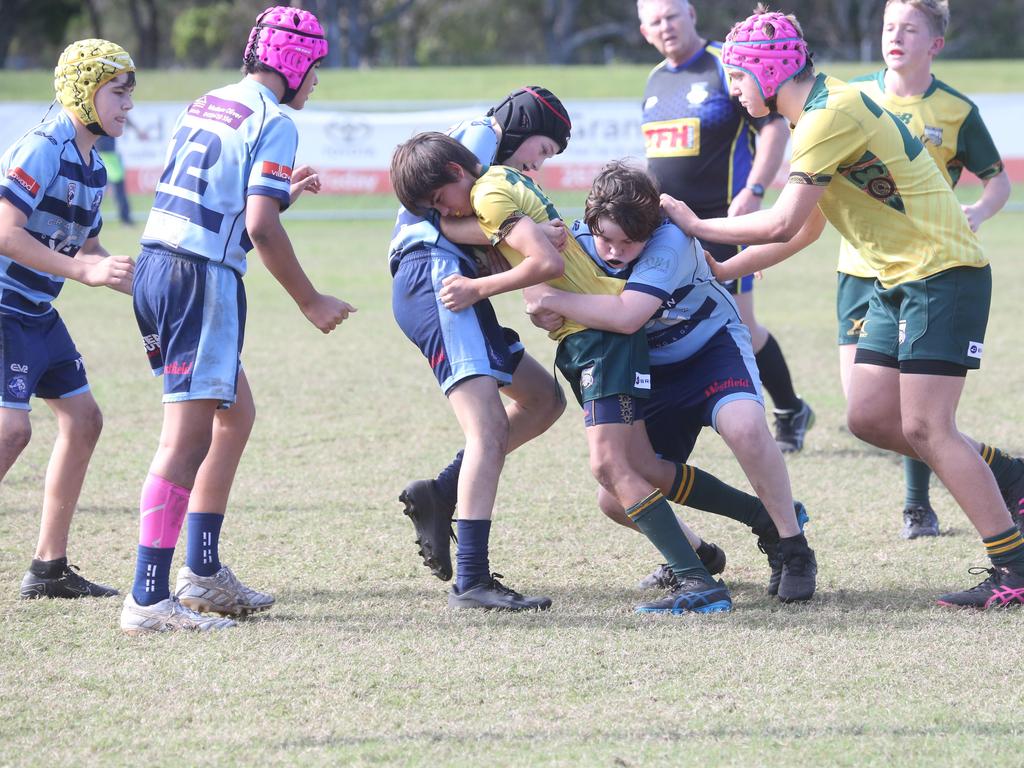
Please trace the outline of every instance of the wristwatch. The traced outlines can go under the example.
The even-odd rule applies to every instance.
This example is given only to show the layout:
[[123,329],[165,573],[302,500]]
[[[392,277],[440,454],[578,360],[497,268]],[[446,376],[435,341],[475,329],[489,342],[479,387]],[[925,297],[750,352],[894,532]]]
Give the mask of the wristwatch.
[[754,196],[759,197],[764,197],[765,193],[765,188],[763,184],[758,183],[746,184],[746,189],[750,190]]

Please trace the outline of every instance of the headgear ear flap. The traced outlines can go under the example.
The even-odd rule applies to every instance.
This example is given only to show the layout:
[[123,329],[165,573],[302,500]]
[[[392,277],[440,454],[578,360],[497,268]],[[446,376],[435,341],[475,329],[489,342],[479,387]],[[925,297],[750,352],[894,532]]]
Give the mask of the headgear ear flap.
[[125,73],[134,73],[136,68],[128,52],[116,43],[101,39],[84,39],[72,43],[64,49],[54,70],[54,86],[58,102],[72,113],[95,135],[108,135],[101,123],[95,108],[95,96],[100,87],[119,75]]
[[291,102],[311,68],[328,54],[328,46],[323,29],[314,14],[302,9],[284,6],[277,6],[265,10],[258,16],[256,24],[250,34],[243,56],[243,61],[250,64],[257,61],[283,77],[286,86],[282,104]]
[[500,164],[507,160],[528,137],[540,135],[550,138],[558,144],[560,154],[567,146],[572,128],[569,114],[560,100],[549,90],[540,86],[528,86],[515,91],[487,113],[499,123],[502,134],[495,160]]

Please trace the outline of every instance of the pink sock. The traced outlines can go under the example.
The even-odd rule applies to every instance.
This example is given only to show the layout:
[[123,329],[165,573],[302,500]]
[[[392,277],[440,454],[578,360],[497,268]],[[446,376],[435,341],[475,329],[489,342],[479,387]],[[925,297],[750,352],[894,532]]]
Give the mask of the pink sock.
[[147,547],[171,549],[175,548],[187,512],[190,490],[174,484],[150,472],[147,477],[142,490],[140,505],[140,545]]

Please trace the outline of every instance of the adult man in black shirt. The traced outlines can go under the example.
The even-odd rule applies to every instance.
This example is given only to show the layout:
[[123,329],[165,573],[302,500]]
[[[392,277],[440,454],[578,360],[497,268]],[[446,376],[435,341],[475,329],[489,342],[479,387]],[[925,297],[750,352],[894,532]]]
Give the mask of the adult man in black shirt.
[[[721,43],[706,41],[696,30],[696,11],[687,0],[637,0],[642,36],[666,58],[649,75],[643,102],[643,128],[649,169],[658,181],[662,191],[687,203],[702,218],[741,215],[760,209],[766,187],[778,171],[790,132],[778,113],[755,121],[731,95],[720,57]],[[727,284],[750,331],[761,379],[774,404],[775,438],[783,452],[801,451],[806,431],[813,424],[814,412],[796,395],[782,351],[768,330],[757,322],[753,309],[752,275]],[[737,246],[703,243],[719,262],[737,254]]]

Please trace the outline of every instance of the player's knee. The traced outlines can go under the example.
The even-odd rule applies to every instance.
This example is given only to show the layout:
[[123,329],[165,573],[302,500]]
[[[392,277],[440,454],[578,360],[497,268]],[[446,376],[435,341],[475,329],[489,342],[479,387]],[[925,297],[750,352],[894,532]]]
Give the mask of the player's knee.
[[71,441],[85,448],[92,449],[97,444],[103,428],[103,416],[99,407],[95,405],[83,413],[77,414],[70,426],[68,436]]
[[24,421],[10,422],[4,422],[2,433],[2,445],[0,445],[0,454],[7,459],[6,463],[12,463],[28,445],[32,436],[32,429],[29,420],[25,419]]
[[927,420],[905,415],[902,422],[903,435],[907,442],[917,451],[927,453],[929,448],[940,434],[942,430],[936,428],[936,425]]
[[472,443],[476,451],[492,460],[502,460],[507,450],[509,435],[509,423],[502,410],[500,415],[496,414],[480,423],[466,435],[467,443]]
[[566,400],[564,392],[559,384],[555,382],[551,395],[546,401],[544,405],[544,417],[548,427],[553,425],[561,416],[564,412],[566,405]]
[[873,413],[857,409],[848,409],[847,414],[847,426],[850,432],[858,438],[868,443],[876,443],[885,431]]
[[758,446],[773,441],[766,425],[763,416],[759,419],[748,418],[733,420],[726,423],[720,421],[719,426],[720,434],[730,447],[735,446],[745,447],[750,446]]

